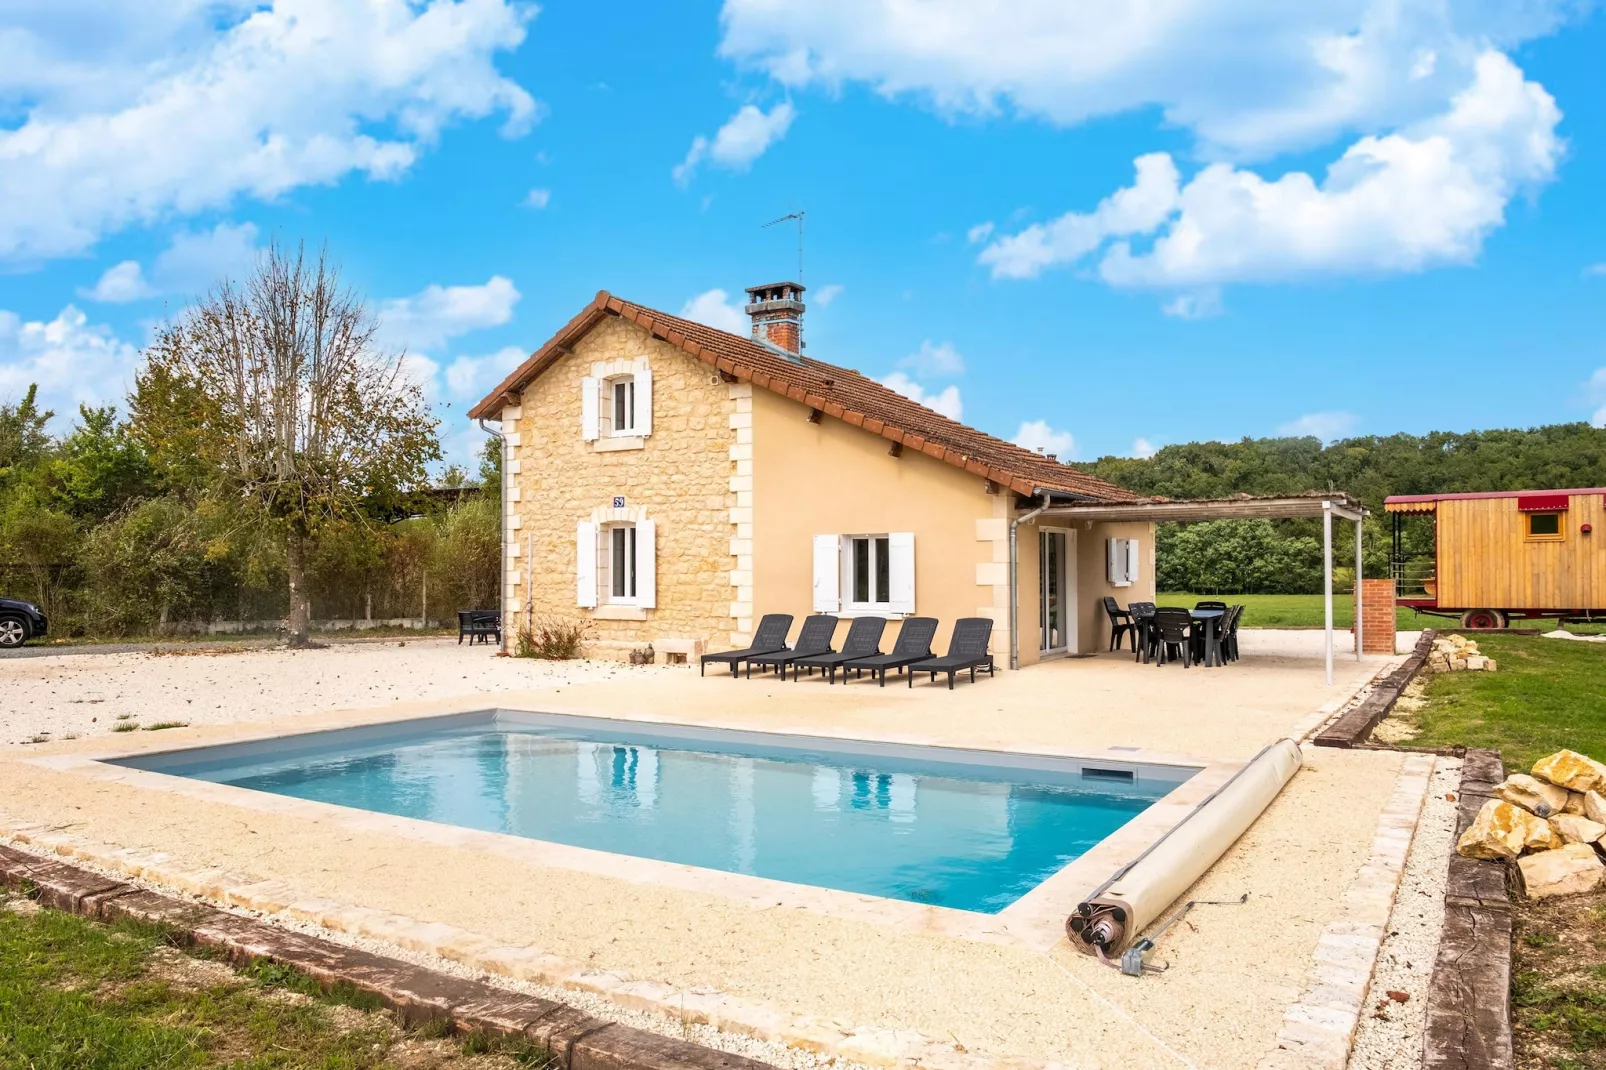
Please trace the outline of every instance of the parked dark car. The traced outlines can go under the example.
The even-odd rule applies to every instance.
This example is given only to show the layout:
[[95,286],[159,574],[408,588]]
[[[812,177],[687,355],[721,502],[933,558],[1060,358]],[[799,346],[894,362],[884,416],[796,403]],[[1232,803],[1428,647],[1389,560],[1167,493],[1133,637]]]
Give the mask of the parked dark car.
[[48,623],[44,614],[37,606],[23,601],[0,598],[0,649],[10,649],[18,647],[30,639],[41,637],[47,633]]

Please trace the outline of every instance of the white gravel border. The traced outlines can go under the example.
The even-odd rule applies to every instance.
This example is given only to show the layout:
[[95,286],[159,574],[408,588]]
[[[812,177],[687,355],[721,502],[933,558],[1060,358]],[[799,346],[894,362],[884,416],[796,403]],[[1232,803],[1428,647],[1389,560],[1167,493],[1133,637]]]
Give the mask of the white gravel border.
[[[1449,856],[1457,822],[1462,761],[1441,756],[1434,771],[1390,917],[1348,1063],[1349,1070],[1418,1070],[1422,1065],[1422,1051],[1428,989],[1437,954],[1444,917],[1444,894]],[[1409,996],[1403,1004],[1386,995],[1392,990]]]

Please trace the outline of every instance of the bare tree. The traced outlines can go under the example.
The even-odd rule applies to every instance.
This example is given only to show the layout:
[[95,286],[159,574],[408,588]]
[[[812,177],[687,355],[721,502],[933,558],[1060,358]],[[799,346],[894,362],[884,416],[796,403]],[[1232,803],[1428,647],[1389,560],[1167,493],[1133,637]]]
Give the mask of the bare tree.
[[424,482],[428,463],[441,457],[436,428],[418,384],[405,375],[401,353],[384,351],[375,344],[377,322],[358,293],[343,285],[325,250],[311,261],[300,244],[292,251],[274,241],[242,287],[226,280],[162,331],[148,353],[136,392],[168,410],[147,416],[181,434],[215,492],[252,499],[283,535],[289,587],[289,643],[307,643],[310,610],[305,576],[308,547],[325,523],[360,517]]

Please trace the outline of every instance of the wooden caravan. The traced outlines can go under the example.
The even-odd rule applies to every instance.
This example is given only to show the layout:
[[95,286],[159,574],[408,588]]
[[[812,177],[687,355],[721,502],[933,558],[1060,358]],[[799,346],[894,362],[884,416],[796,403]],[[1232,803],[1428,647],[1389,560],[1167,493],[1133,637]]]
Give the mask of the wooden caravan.
[[[1399,603],[1426,613],[1459,616],[1462,627],[1504,627],[1512,617],[1606,617],[1606,488],[1392,496],[1385,500],[1385,510],[1394,517],[1394,573],[1402,593]],[[1403,553],[1402,527],[1412,516],[1432,515],[1435,548],[1431,558]]]

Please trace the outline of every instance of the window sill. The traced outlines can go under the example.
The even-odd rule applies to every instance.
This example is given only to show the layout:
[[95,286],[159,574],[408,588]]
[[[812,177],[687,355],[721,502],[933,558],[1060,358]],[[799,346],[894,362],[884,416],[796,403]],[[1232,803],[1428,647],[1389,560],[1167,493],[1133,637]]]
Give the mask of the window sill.
[[645,436],[617,436],[615,437],[601,437],[594,441],[594,452],[607,452],[644,449],[645,443]]
[[881,608],[857,607],[845,607],[835,613],[835,615],[844,618],[869,617],[882,617],[889,620],[900,620],[913,615],[913,612],[893,611]]
[[620,604],[604,604],[596,607],[593,612],[593,619],[602,620],[645,621],[649,618],[647,609],[639,606]]

